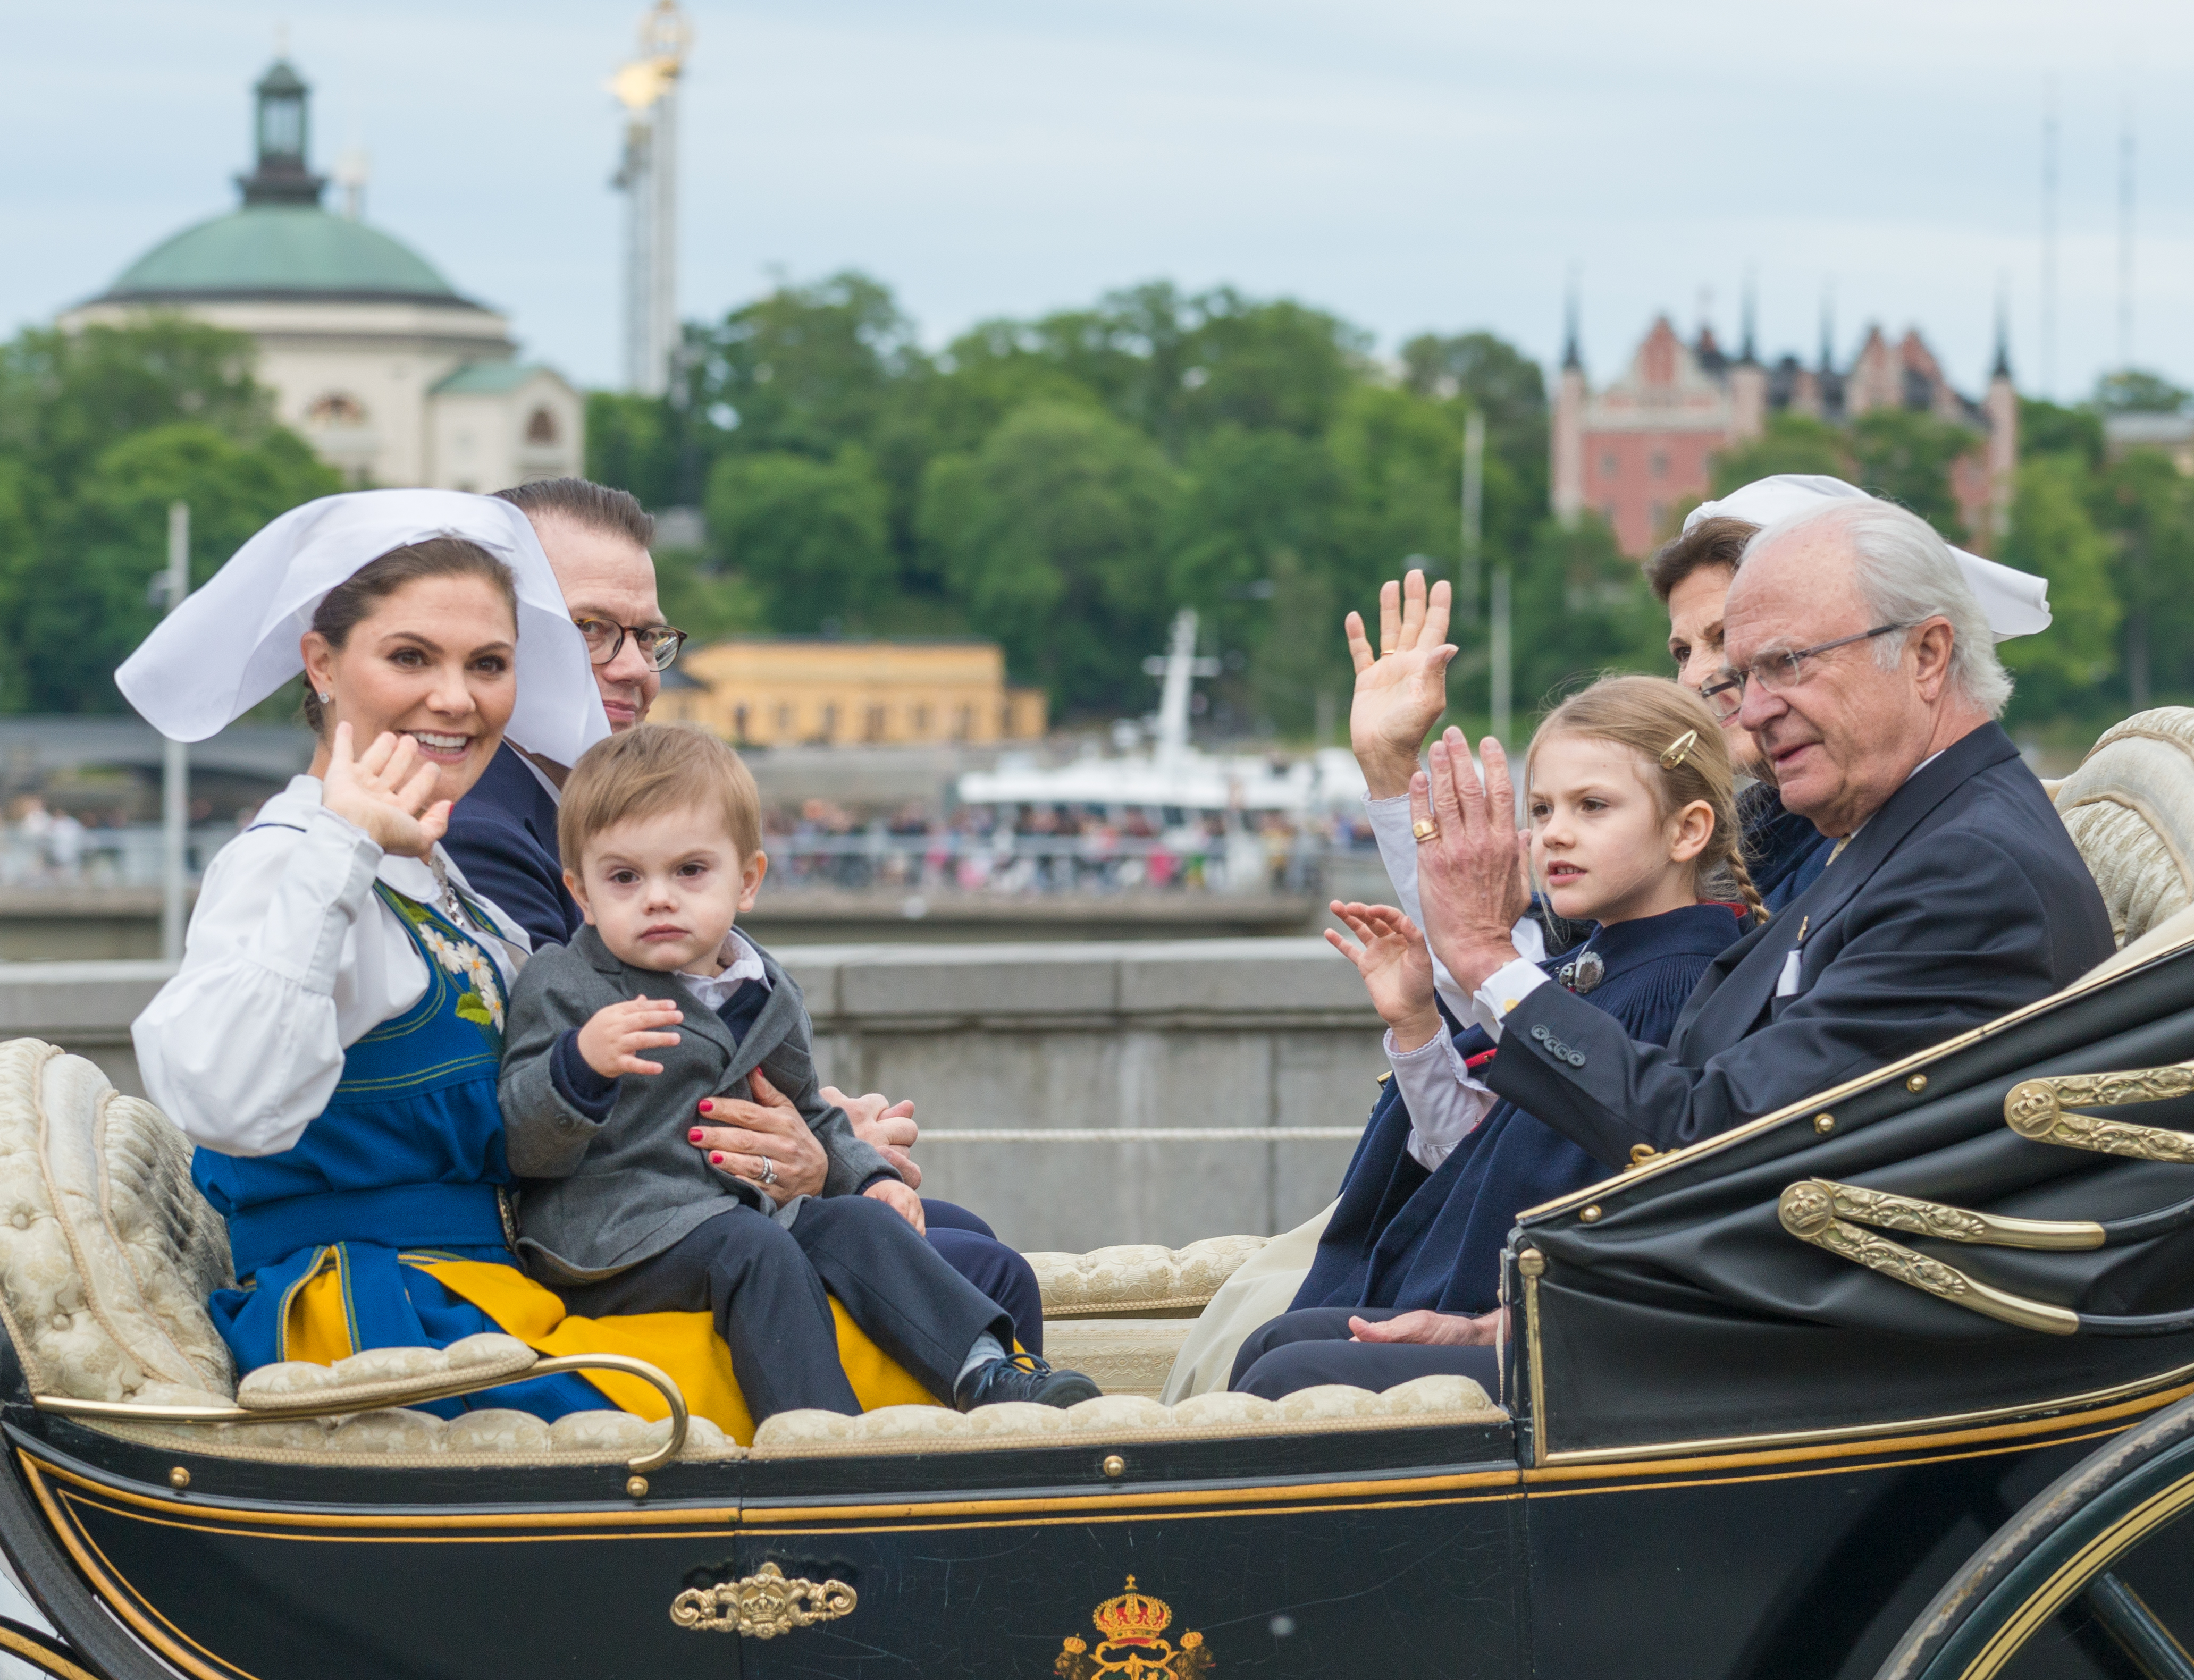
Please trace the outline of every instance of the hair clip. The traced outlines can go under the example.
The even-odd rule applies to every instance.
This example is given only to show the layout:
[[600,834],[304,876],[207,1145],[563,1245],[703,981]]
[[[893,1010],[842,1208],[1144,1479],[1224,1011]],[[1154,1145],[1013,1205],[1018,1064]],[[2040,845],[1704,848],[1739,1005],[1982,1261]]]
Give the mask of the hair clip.
[[1669,744],[1660,755],[1659,763],[1664,770],[1674,771],[1685,762],[1690,752],[1698,741],[1698,732],[1694,729],[1687,731]]

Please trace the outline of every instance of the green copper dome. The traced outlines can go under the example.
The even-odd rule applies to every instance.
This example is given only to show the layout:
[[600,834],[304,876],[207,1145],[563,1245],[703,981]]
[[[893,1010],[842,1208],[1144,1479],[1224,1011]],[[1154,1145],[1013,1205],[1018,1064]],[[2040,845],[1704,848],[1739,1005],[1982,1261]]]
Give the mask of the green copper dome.
[[463,300],[431,265],[396,239],[365,225],[311,205],[250,205],[188,228],[160,244],[123,272],[105,295],[111,301],[152,301],[283,296],[463,303]]

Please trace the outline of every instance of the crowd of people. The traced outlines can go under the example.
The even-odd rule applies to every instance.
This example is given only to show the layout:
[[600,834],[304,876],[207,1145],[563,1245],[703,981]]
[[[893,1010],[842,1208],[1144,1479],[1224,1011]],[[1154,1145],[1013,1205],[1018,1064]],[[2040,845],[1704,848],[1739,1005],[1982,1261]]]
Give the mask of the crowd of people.
[[[679,639],[657,605],[647,515],[623,492],[562,479],[501,495],[370,490],[309,503],[274,522],[160,627],[117,675],[131,703],[169,736],[201,739],[299,674],[318,755],[208,869],[181,966],[133,1029],[147,1091],[198,1144],[194,1178],[228,1224],[238,1284],[210,1302],[240,1368],[503,1331],[556,1351],[635,1353],[672,1373],[694,1408],[742,1439],[780,1409],[1080,1402],[1095,1385],[1043,1362],[1041,1304],[1028,1267],[975,1213],[922,1196],[912,1103],[819,1085],[797,984],[739,926],[778,871],[751,778],[728,747],[646,719]],[[1169,1384],[1280,1395],[1325,1382],[1379,1389],[1436,1372],[1502,1385],[1502,1246],[1517,1209],[1728,1129],[2057,990],[2112,951],[2102,900],[2041,787],[1995,720],[2010,690],[1994,643],[2048,625],[2042,582],[1951,549],[1917,517],[1832,479],[1773,479],[1699,512],[1650,571],[1669,610],[1676,679],[1610,678],[1550,713],[1514,771],[1498,742],[1425,741],[1445,707],[1449,591],[1416,574],[1382,588],[1376,642],[1353,613],[1352,739],[1368,786],[1363,814],[1400,903],[1333,905],[1354,937],[1332,934],[1385,1018],[1388,1081],[1332,1207],[1277,1243],[1253,1290],[1222,1293],[1201,1320]],[[516,1406],[547,1417],[617,1403],[589,1378],[560,1374],[438,1404]],[[1079,857],[1100,836],[1037,809],[1025,820]]]
[[764,823],[772,866],[789,882],[820,888],[1016,895],[1260,890],[1296,896],[1318,891],[1327,857],[1336,851],[1370,850],[1376,842],[1361,812],[1220,814],[1037,804],[962,806],[944,816],[919,802],[865,821],[835,801],[810,798],[795,811],[772,811]]

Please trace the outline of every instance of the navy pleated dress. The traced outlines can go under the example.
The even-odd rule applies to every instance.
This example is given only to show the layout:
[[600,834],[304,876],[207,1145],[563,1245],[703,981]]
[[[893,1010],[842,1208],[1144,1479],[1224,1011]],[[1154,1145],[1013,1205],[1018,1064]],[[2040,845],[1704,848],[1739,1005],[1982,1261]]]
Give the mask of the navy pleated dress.
[[[1434,1171],[1427,1171],[1406,1150],[1411,1116],[1391,1081],[1367,1125],[1307,1277],[1289,1308],[1385,1308],[1477,1315],[1498,1306],[1499,1257],[1519,1212],[1610,1176],[1628,1161],[1600,1161],[1509,1101],[1501,1100]],[[1582,943],[1540,965],[1554,975],[1589,949],[1605,966],[1602,980],[1582,995],[1616,1018],[1634,1041],[1665,1045],[1692,990],[1715,955],[1740,937],[1749,923],[1741,908],[1711,902],[1594,930]],[[1455,1035],[1455,1044],[1467,1059],[1496,1051],[1490,1036],[1474,1024]]]

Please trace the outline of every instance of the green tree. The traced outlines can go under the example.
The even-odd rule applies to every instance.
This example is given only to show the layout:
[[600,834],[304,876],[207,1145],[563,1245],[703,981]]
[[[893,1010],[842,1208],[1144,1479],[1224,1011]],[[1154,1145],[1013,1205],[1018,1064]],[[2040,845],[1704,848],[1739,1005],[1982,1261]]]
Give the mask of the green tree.
[[684,431],[681,411],[663,398],[595,390],[587,394],[585,475],[594,481],[627,490],[648,507],[656,509],[691,503],[691,494],[682,494]]
[[1858,417],[1851,427],[1852,450],[1863,488],[1904,506],[1932,525],[1948,542],[1959,542],[1967,538],[1960,508],[1953,492],[1951,473],[1955,463],[1978,447],[1976,434],[1968,428],[1929,414],[1901,409],[1875,409]]
[[2002,657],[2019,679],[2011,717],[2019,723],[2090,709],[2095,691],[2116,668],[2121,610],[2110,576],[2111,545],[2096,526],[2085,503],[2089,483],[2084,464],[2076,454],[2029,459],[2019,469],[2011,529],[2001,557],[2005,564],[2048,577],[2053,623],[2044,634],[2019,638],[2002,645]]
[[33,502],[31,474],[22,462],[0,456],[0,713],[20,712],[28,708],[30,689],[26,646],[20,634],[41,552],[32,511]]
[[2194,487],[2160,451],[2135,450],[2108,467],[2097,486],[2092,503],[2097,521],[2113,540],[2111,583],[2122,609],[2122,651],[2126,697],[2134,709],[2144,709],[2167,696],[2194,695]]
[[719,326],[687,334],[686,408],[724,434],[721,447],[738,453],[791,452],[830,461],[850,443],[867,446],[892,385],[922,364],[911,323],[900,312],[889,289],[865,276],[848,271],[807,285],[785,286],[729,314]]
[[712,540],[725,566],[743,577],[759,593],[771,626],[784,632],[812,632],[860,623],[891,594],[893,568],[887,541],[885,493],[864,450],[848,445],[829,462],[785,451],[731,455],[720,461],[711,473],[706,504]]
[[0,349],[0,454],[20,460],[54,492],[69,495],[79,477],[119,438],[175,422],[192,422],[243,442],[265,436],[273,426],[272,395],[252,378],[256,348],[250,337],[173,316],[157,316],[127,327],[93,326],[77,333],[28,329]]
[[1720,498],[1757,479],[1783,473],[1818,474],[1850,479],[1855,470],[1846,433],[1812,416],[1785,412],[1772,415],[1759,437],[1716,455],[1712,464],[1710,499]]
[[1248,654],[1246,669],[1220,679],[1221,699],[1286,731],[1297,733],[1312,724],[1318,688],[1345,691],[1334,577],[1347,512],[1345,487],[1331,452],[1324,444],[1274,430],[1253,431],[1230,426],[1216,429],[1192,450],[1167,541],[1171,599],[1198,609],[1206,636],[1224,650]]
[[2040,399],[2022,398],[2019,404],[2019,449],[2022,458],[2040,456],[2070,456],[2076,457],[2082,468],[2091,472],[2100,466],[2106,449],[2101,416],[2091,406],[2065,407]]
[[2104,375],[2097,382],[2094,404],[2104,413],[2180,413],[2185,409],[2190,398],[2190,393],[2155,372],[2127,369]]
[[1598,514],[1586,512],[1568,525],[1550,519],[1542,523],[1528,559],[1515,568],[1513,591],[1514,702],[1519,717],[1550,706],[1579,685],[1610,670],[1644,670],[1666,674],[1667,614],[1648,589],[1637,564],[1623,554],[1611,528]]
[[939,556],[939,570],[966,605],[971,625],[1002,643],[1015,674],[1045,684],[1058,706],[1127,710],[1140,694],[1140,662],[1163,631],[1169,605],[1160,547],[1178,491],[1174,474],[1150,441],[1115,420],[1079,406],[1038,403],[1010,416],[975,454],[939,456],[926,475],[920,524],[923,539]]
[[[281,512],[343,487],[338,473],[318,461],[294,433],[271,428],[254,443],[241,443],[209,425],[181,422],[141,433],[110,444],[83,474],[76,498],[42,536],[47,559],[17,578],[14,627],[25,705],[43,712],[112,712],[125,709],[111,677],[114,668],[153,627],[158,611],[147,598],[150,582],[165,565],[169,505],[178,499],[191,505],[192,583],[203,583],[255,532]],[[66,565],[51,563],[59,553],[69,556]]]

